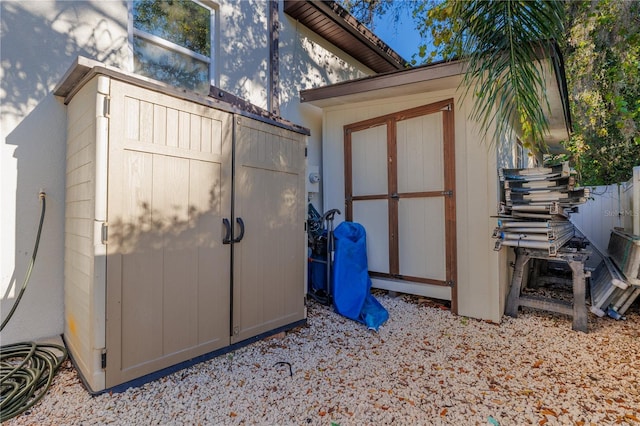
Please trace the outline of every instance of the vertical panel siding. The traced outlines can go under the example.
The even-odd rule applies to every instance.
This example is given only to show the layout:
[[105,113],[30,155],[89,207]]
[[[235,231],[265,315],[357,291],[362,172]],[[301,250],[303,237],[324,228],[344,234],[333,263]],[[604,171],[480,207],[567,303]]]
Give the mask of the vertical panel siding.
[[[237,118],[236,167],[236,195],[235,214],[244,220],[246,232],[242,241],[234,245],[234,269],[233,326],[235,331],[232,341],[237,342],[304,318],[304,280],[305,242],[304,223],[306,216],[304,194],[304,136],[276,128],[244,117]],[[238,225],[234,224],[237,236],[239,229]]]
[[422,277],[445,281],[446,277],[445,250],[445,226],[444,221],[445,215],[444,200],[441,196],[437,198],[429,198],[401,199],[399,203],[399,239],[402,243],[399,247],[400,273],[407,276]]
[[370,201],[358,201],[353,203],[353,216],[355,221],[362,224],[367,232],[367,259],[370,271],[385,273],[390,273],[389,258],[389,226],[388,213],[389,209],[387,200],[372,200]]
[[111,319],[108,330],[109,361],[107,369],[107,385],[112,386],[225,346],[229,344],[229,293],[230,247],[222,245],[223,230],[222,217],[230,217],[231,115],[216,110],[115,81],[112,90],[111,144],[110,148],[109,255],[108,311]]
[[[76,96],[78,102],[68,106],[66,191],[65,210],[65,340],[74,357],[75,362],[85,371],[93,371],[93,337],[96,333],[94,320],[92,316],[94,311],[93,292],[94,261],[93,256],[93,225],[95,198],[94,187],[96,170],[95,157],[97,80],[86,85]],[[93,384],[94,378],[92,373],[86,377]]]
[[398,193],[440,190],[444,189],[444,174],[442,114],[431,114],[398,122],[397,126],[398,174]]
[[352,158],[353,192],[353,196],[364,195],[378,195],[387,193],[388,178],[387,165],[387,125],[351,133],[352,135]]

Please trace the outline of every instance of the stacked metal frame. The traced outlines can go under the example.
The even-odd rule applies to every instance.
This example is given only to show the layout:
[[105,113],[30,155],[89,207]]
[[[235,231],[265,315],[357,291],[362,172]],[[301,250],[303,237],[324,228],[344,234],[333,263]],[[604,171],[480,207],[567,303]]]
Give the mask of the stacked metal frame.
[[625,297],[630,287],[621,274],[608,257],[602,256],[603,259],[591,274],[590,284],[591,304],[590,311],[596,315],[602,317],[607,314],[611,316],[618,316],[612,312],[617,312],[620,316],[624,313],[617,310],[611,311],[610,309],[617,304],[619,309],[629,297]]
[[577,212],[578,205],[585,203],[590,194],[589,188],[577,188],[574,173],[567,162],[555,166],[514,169],[499,169],[499,175],[502,186],[502,200],[498,208],[499,212],[498,227],[494,230],[493,237],[497,239],[494,249],[499,251],[502,246],[524,247],[538,249],[547,249],[552,256],[575,235],[573,224],[568,220],[570,213]]
[[607,251],[612,260],[632,285],[640,285],[640,236],[613,229],[611,233]]
[[[633,235],[619,230],[612,230],[607,250],[609,257],[603,256],[603,261],[595,271],[591,281],[592,303],[591,311],[597,315],[602,316],[606,313],[610,318],[621,319],[631,305],[640,295],[640,236]],[[602,272],[604,264],[606,272]]]

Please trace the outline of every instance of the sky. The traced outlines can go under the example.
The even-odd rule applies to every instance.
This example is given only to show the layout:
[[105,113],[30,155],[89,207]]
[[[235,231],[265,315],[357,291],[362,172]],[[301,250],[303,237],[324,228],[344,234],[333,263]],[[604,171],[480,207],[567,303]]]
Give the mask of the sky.
[[372,31],[382,40],[399,54],[407,61],[411,61],[412,55],[417,53],[420,42],[420,37],[418,32],[415,27],[411,13],[411,8],[406,8],[403,12],[397,25],[392,22],[392,18],[389,14],[375,19],[375,29]]

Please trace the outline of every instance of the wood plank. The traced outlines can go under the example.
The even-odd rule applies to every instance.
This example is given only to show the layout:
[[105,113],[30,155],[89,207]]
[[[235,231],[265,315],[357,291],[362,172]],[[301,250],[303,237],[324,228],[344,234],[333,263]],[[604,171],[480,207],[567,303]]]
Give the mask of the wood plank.
[[452,304],[451,309],[454,314],[458,314],[457,254],[456,195],[457,197],[456,182],[455,153],[455,133],[454,104],[451,98],[448,103],[443,112],[443,135],[444,141],[443,152],[445,180],[445,190],[452,194],[445,198],[445,228],[447,271],[447,280],[452,284]]
[[388,204],[389,212],[388,211],[389,247],[389,270],[391,274],[401,274],[399,246],[400,234],[399,227],[399,199],[397,198],[398,188],[398,170],[397,123],[393,120],[389,119],[386,124],[387,132],[387,152],[388,176],[388,192],[390,196]]

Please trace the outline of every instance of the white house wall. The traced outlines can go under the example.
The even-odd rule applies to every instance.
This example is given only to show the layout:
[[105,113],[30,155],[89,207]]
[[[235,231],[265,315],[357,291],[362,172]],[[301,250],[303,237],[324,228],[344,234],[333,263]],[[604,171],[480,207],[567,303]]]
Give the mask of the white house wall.
[[34,245],[40,211],[38,196],[40,190],[45,190],[47,207],[37,259],[27,290],[14,316],[2,333],[2,344],[61,334],[63,329],[63,279],[66,121],[66,107],[50,93],[77,55],[85,55],[115,66],[128,59],[127,8],[125,2],[31,1],[0,1],[2,33],[0,41],[1,56],[0,127],[3,144],[0,153],[0,286],[2,319],[6,316],[15,299],[25,276]]
[[[478,140],[478,131],[468,119],[468,104],[461,103],[453,89],[426,93],[330,107],[325,109],[323,128],[324,136],[323,154],[324,162],[323,170],[325,190],[323,196],[325,209],[336,208],[343,210],[345,205],[344,180],[344,146],[343,125],[447,99],[454,97],[455,124],[456,192],[458,303],[458,314],[499,322],[502,316],[504,296],[508,285],[507,251],[493,252],[492,231],[496,225],[495,217],[498,200],[497,163],[496,146]],[[446,287],[420,285],[422,293],[426,290],[428,296],[450,300],[450,290]],[[385,287],[382,281],[374,280],[374,286]],[[336,216],[336,225],[343,220],[345,216]],[[400,282],[400,286],[412,286]],[[413,289],[407,287],[408,293]]]
[[[32,254],[40,211],[38,195],[41,189],[46,192],[47,211],[36,263],[29,285],[18,309],[1,336],[2,344],[62,334],[63,328],[63,282],[66,110],[62,100],[54,97],[51,92],[77,56],[81,55],[131,72],[133,59],[129,43],[129,4],[123,0],[104,1],[2,0],[1,5],[0,133],[3,141],[0,151],[0,307],[3,319],[17,297]],[[284,118],[310,129],[308,164],[320,166],[321,159],[322,113],[316,108],[299,102],[299,90],[369,75],[371,70],[328,43],[282,12],[284,6],[280,2],[280,67],[279,71],[281,114]],[[217,30],[216,83],[222,88],[263,108],[267,108],[268,62],[267,1],[213,1],[201,0],[204,4],[213,4],[218,11]]]
[[[308,166],[322,168],[322,114],[321,110],[308,104],[300,103],[300,91],[307,89],[363,77],[374,74],[372,70],[366,67],[304,26],[294,19],[283,13],[280,7],[280,17],[281,27],[279,36],[280,78],[280,105],[281,115],[296,123],[304,124],[309,129],[311,134],[308,139]],[[322,210],[322,202],[320,198],[320,193],[310,193],[311,200],[318,209]],[[320,186],[324,185],[323,179]]]

